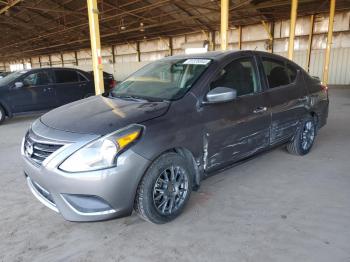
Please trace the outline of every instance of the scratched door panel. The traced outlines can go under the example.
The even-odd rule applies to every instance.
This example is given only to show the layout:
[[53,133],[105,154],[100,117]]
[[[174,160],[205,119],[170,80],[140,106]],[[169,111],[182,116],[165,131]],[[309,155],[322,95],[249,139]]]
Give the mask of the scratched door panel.
[[271,128],[270,141],[272,145],[288,139],[294,135],[302,117],[306,113],[307,93],[304,84],[304,80],[301,71],[301,69],[284,59],[262,55],[261,60],[263,70],[267,80],[268,88],[266,92],[271,108],[272,119]]
[[[205,155],[205,169],[209,171],[217,169],[246,157],[266,148],[269,144],[270,115],[265,94],[259,93],[236,98],[238,99],[228,103],[210,105],[205,108],[207,119],[205,126],[205,133],[207,144]],[[266,111],[254,113],[254,110],[261,107],[267,107]]]
[[289,138],[293,136],[299,124],[302,117],[306,112],[305,103],[307,98],[305,89],[303,85],[303,80],[300,73],[298,75],[296,81],[292,84],[271,89],[267,92],[271,107],[272,118],[271,127],[271,144],[275,144],[281,141]]

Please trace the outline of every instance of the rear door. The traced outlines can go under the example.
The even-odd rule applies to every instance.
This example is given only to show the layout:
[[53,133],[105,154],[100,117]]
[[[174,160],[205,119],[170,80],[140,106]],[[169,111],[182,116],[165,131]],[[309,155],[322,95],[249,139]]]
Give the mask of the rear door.
[[253,56],[244,55],[243,57],[237,58],[230,62],[220,70],[218,78],[211,83],[209,89],[221,86],[236,89],[237,93],[237,98],[232,102],[204,105],[202,113],[204,118],[205,134],[204,150],[205,152],[205,170],[211,171],[251,155],[268,147],[269,143],[270,115],[267,101],[261,87],[259,74],[256,66],[256,62]]
[[307,94],[301,71],[294,65],[287,60],[282,58],[266,56],[260,56],[260,65],[265,75],[265,80],[267,87],[267,96],[270,103],[272,116],[270,142],[273,145],[291,138],[295,133],[300,121],[307,112],[306,108],[307,100]]
[[80,86],[83,90],[83,96],[84,98],[90,96],[95,95],[95,91],[93,82],[90,75],[82,72],[78,72],[80,84]]
[[54,69],[55,83],[55,88],[57,96],[58,104],[62,105],[81,99],[85,96],[86,91],[86,82],[81,81],[81,77],[79,73],[75,70],[71,69]]
[[38,71],[30,72],[15,82],[22,82],[24,87],[16,88],[14,84],[11,88],[10,86],[9,94],[11,101],[11,106],[14,113],[34,111],[43,110],[54,108],[57,104],[55,91],[53,87],[53,82],[49,70],[43,69]]

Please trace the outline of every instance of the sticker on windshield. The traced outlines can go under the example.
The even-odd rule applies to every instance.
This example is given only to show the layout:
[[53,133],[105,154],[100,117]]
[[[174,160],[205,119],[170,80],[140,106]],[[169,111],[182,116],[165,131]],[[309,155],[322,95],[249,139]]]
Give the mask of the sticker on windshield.
[[182,63],[184,64],[199,65],[206,65],[211,61],[208,59],[187,59],[187,60]]

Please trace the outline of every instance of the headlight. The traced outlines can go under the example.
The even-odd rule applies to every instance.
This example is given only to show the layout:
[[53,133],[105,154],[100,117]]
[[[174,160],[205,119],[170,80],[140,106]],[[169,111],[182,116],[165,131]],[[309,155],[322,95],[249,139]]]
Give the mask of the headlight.
[[69,172],[79,172],[96,170],[115,166],[116,158],[117,154],[125,149],[134,142],[140,137],[142,131],[142,127],[138,125],[133,125],[117,131],[107,135],[83,147],[74,153],[69,157],[60,165],[59,169]]

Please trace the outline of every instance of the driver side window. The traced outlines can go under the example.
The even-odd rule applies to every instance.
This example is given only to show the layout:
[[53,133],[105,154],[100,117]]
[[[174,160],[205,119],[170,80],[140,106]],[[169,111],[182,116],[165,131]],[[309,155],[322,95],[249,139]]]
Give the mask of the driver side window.
[[47,72],[45,71],[40,71],[42,72],[38,72],[30,74],[23,79],[23,82],[24,86],[30,86],[45,85],[51,83],[51,80]]
[[250,94],[258,92],[259,90],[257,78],[253,60],[252,58],[242,58],[233,61],[226,66],[221,70],[219,78],[211,84],[211,89],[218,87],[226,87],[234,89],[237,91],[237,96],[241,96]]

